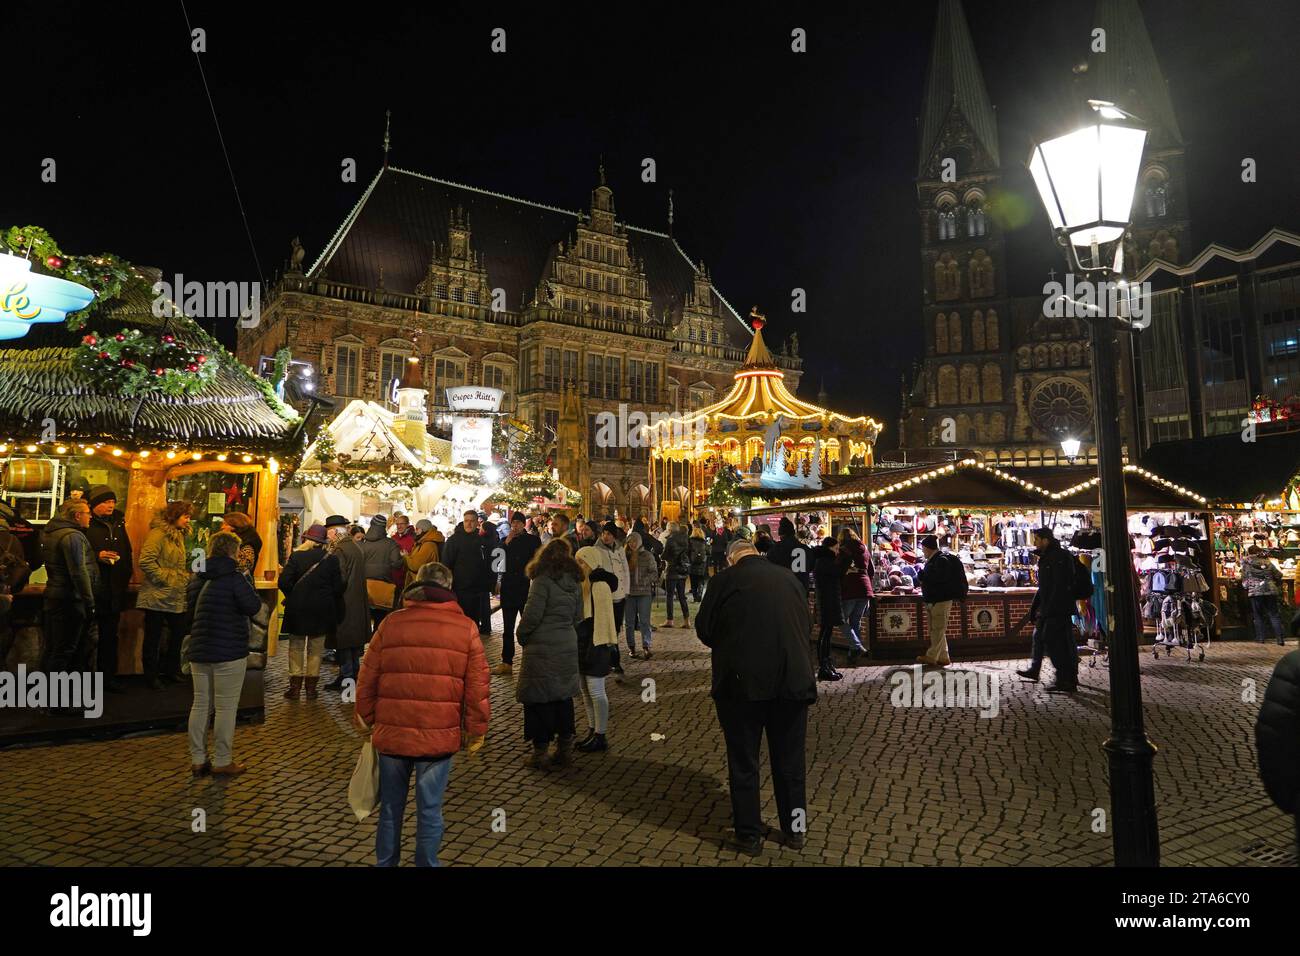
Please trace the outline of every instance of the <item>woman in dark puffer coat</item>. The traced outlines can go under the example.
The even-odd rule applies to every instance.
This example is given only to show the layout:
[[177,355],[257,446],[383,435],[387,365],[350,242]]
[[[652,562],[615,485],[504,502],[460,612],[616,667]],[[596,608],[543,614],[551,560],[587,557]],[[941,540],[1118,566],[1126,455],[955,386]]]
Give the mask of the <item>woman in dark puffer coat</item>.
[[1286,655],[1277,664],[1268,684],[1263,704],[1256,725],[1256,740],[1260,772],[1266,791],[1280,809],[1296,816],[1297,848],[1300,852],[1300,649]]
[[[526,649],[516,685],[516,699],[524,705],[524,735],[533,745],[526,766],[547,769],[553,764],[563,766],[570,762],[575,740],[573,697],[580,693],[579,658],[577,627],[583,620],[582,571],[565,539],[554,539],[538,551],[526,570],[531,584],[516,634],[519,645]],[[557,737],[555,757],[548,755],[549,742]]]
[[292,701],[300,698],[305,680],[307,700],[317,699],[320,668],[326,639],[344,615],[344,584],[338,559],[322,525],[316,524],[307,531],[304,542],[290,557],[280,575],[279,586],[285,597],[282,636],[286,638],[289,650],[289,687],[284,696]]
[[[221,531],[210,538],[205,568],[192,579],[186,592],[193,619],[186,654],[191,666],[194,696],[188,724],[193,774],[235,775],[243,772],[245,766],[232,762],[232,747],[236,713],[246,671],[249,648],[249,621],[263,605],[247,578],[239,570],[236,558],[241,545],[239,536]],[[209,715],[214,713],[214,762],[207,760],[206,732]]]

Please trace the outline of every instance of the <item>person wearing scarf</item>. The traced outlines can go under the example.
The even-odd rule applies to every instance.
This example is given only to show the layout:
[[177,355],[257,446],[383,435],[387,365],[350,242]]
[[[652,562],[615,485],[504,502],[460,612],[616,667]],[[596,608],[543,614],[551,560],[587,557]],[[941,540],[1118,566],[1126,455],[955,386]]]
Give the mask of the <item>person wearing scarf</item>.
[[589,726],[588,736],[575,747],[582,752],[605,752],[608,748],[606,736],[609,711],[609,703],[605,688],[605,680],[612,667],[612,652],[617,643],[617,628],[615,622],[612,594],[619,582],[613,567],[613,559],[608,549],[588,545],[577,552],[576,559],[587,575],[582,583],[583,599],[583,620],[578,629],[579,664],[582,677],[581,690]]

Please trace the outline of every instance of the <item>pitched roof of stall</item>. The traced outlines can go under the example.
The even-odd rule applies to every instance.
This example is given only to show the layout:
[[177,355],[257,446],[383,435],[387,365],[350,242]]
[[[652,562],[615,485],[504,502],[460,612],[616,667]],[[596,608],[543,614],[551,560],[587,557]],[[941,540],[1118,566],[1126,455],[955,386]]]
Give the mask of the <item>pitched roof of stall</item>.
[[963,117],[996,166],[1000,162],[995,114],[989,100],[969,29],[959,0],[940,0],[920,120],[921,128],[918,175],[923,175],[930,162],[941,133],[953,109]]
[[[379,172],[308,273],[371,289],[379,287],[381,271],[384,289],[411,294],[427,272],[434,244],[447,245],[450,215],[459,208],[468,216],[473,251],[480,255],[492,287],[505,289],[507,308],[516,309],[531,296],[545,276],[556,243],[571,244],[582,214],[389,166]],[[661,315],[666,307],[676,315],[693,289],[697,270],[672,236],[624,224],[631,254],[643,261],[654,315]],[[733,319],[726,324],[731,346],[748,346],[750,329],[716,289],[712,289],[718,314]]]
[[[200,395],[185,397],[154,395],[126,399],[101,387],[75,366],[74,357],[82,334],[68,330],[63,323],[34,324],[27,335],[0,348],[0,436],[34,438],[44,432],[43,421],[53,418],[59,442],[100,441],[146,446],[221,447],[228,450],[284,451],[299,421],[292,409],[268,399],[262,381],[190,318],[180,315],[170,320],[170,329],[188,344],[219,358],[220,368]],[[159,329],[167,320],[152,315],[152,296],[146,282],[135,281],[115,299],[95,307],[87,327],[106,335],[124,328]]]

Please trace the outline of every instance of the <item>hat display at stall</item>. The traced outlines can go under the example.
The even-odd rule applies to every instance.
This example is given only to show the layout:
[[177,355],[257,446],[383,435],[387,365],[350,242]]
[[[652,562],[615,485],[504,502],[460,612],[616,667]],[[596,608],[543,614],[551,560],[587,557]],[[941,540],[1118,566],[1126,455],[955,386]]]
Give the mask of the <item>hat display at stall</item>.
[[327,539],[326,526],[316,523],[309,527],[303,536],[305,540],[309,540],[318,543],[325,543]]
[[88,503],[92,509],[102,502],[109,500],[116,502],[117,498],[116,494],[111,487],[104,485],[96,485],[91,488],[88,498]]
[[895,520],[890,525],[889,529],[891,532],[902,533],[906,533],[911,530],[901,521]]
[[347,527],[351,522],[346,518],[340,515],[331,515],[326,518],[324,525],[325,528],[336,527]]

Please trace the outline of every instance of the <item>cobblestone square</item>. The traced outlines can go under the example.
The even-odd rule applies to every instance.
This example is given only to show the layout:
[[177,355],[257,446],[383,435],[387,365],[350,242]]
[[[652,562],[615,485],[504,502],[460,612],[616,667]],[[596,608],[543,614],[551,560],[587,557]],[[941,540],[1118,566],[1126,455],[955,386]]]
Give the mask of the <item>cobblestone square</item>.
[[[1014,676],[1015,660],[957,664],[958,669],[990,674],[1000,682],[999,714],[983,719],[975,708],[895,708],[890,701],[891,666],[844,667],[844,681],[825,685],[810,716],[808,746],[809,843],[800,854],[768,842],[761,857],[741,857],[724,845],[730,824],[724,752],[709,693],[709,653],[688,630],[659,629],[652,661],[625,662],[626,681],[611,684],[610,752],[577,756],[572,768],[544,773],[523,768],[522,714],[509,677],[493,677],[493,722],[486,745],[476,757],[457,756],[447,794],[441,862],[452,865],[757,866],[1110,865],[1111,835],[1092,831],[1094,808],[1109,810],[1106,761],[1101,746],[1109,727],[1106,669],[1080,666],[1081,692],[1067,700]],[[361,738],[350,726],[351,707],[326,691],[319,702],[286,702],[284,649],[268,668],[266,722],[236,730],[236,755],[250,770],[232,781],[191,780],[184,737],[178,734],[0,752],[0,865],[367,865],[373,861],[374,818],[357,823],[345,799]],[[1255,680],[1257,702],[1282,647],[1226,643],[1213,645],[1204,664],[1141,655],[1148,733],[1159,747],[1155,768],[1164,865],[1251,865],[1294,846],[1294,821],[1271,805],[1258,779],[1252,729],[1259,704],[1242,702],[1243,681]],[[408,806],[403,860],[409,863],[414,845],[413,797]],[[206,833],[191,831],[195,809],[206,811]],[[499,660],[500,637],[487,640],[489,661]],[[777,823],[769,786],[764,819]],[[505,832],[491,826],[504,813]]]

